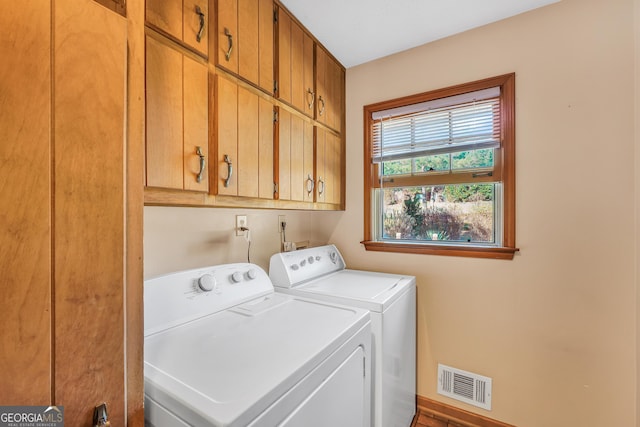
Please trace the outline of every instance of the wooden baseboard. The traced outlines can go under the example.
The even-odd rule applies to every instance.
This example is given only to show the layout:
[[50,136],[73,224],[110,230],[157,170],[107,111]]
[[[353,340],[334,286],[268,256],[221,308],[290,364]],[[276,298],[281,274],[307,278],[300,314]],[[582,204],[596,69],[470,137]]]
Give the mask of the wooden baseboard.
[[464,410],[421,396],[417,396],[417,412],[411,427],[515,427],[514,425],[508,424]]

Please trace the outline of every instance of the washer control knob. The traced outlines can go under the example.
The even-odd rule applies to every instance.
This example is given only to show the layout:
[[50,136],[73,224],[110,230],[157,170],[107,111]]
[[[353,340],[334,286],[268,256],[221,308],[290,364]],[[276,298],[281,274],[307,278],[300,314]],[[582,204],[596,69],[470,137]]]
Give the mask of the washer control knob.
[[296,264],[292,264],[291,267],[291,269],[295,271],[299,269],[299,266]]
[[316,261],[320,261],[321,260],[321,256],[320,255],[316,255],[315,259]]
[[299,264],[300,264],[301,267],[304,267],[305,266],[307,261],[305,260],[307,259],[302,259]]
[[331,261],[335,264],[337,261],[337,259],[338,257],[336,252],[330,252],[329,256]]
[[241,274],[238,270],[231,275],[231,281],[234,283],[239,283],[242,279],[242,272]]
[[313,264],[315,261],[315,260],[313,256],[309,256],[307,260],[309,264]]
[[205,292],[209,292],[216,288],[216,280],[214,276],[210,274],[205,274],[199,278],[198,281],[198,285],[201,290]]
[[246,274],[249,280],[254,280],[257,276],[257,271],[254,269],[249,269]]

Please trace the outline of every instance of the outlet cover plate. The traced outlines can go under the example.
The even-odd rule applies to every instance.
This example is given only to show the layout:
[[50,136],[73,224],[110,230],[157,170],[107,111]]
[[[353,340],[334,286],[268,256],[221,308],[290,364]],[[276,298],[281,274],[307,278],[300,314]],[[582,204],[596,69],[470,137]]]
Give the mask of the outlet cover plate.
[[245,232],[240,229],[243,227],[248,228],[247,216],[245,215],[236,215],[236,236],[243,236]]

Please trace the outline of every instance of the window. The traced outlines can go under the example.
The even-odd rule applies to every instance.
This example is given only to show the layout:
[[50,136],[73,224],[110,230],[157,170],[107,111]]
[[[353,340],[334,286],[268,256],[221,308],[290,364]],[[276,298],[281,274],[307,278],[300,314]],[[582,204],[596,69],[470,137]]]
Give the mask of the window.
[[511,259],[516,251],[515,236],[515,74],[510,74],[370,105],[364,107],[365,131],[365,246],[368,250]]

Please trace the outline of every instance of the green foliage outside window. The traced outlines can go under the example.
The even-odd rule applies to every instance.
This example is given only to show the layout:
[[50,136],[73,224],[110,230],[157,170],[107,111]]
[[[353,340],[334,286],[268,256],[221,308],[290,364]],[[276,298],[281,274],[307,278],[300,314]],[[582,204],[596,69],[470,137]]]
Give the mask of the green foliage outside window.
[[494,200],[494,184],[473,184],[469,185],[453,185],[388,188],[384,189],[383,238],[408,240],[427,241],[443,240],[465,242],[490,243],[494,242],[493,222]]

